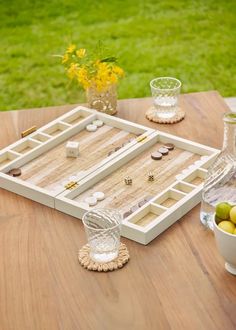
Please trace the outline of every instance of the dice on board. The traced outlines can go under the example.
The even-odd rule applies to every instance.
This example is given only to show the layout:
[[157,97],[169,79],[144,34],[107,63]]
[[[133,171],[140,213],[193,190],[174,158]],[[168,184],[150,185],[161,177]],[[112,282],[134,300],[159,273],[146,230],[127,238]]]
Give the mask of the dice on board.
[[68,157],[72,157],[76,158],[79,154],[79,142],[72,141],[68,141],[66,145],[66,156]]

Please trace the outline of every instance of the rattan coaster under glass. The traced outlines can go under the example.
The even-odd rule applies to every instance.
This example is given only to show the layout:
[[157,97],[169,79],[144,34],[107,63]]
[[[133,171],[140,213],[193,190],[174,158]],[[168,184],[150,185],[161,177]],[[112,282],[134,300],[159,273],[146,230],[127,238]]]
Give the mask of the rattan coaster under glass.
[[178,108],[178,109],[175,116],[171,118],[161,118],[156,115],[156,108],[153,106],[149,108],[146,113],[146,118],[151,121],[162,124],[173,124],[179,122],[184,119],[185,115],[185,111],[179,107]]
[[122,268],[129,260],[129,253],[127,248],[125,244],[121,243],[120,244],[118,257],[115,259],[109,262],[105,263],[100,263],[96,262],[91,259],[89,254],[90,248],[88,244],[85,245],[79,250],[78,255],[78,259],[80,264],[86,269],[92,271],[104,272],[116,270]]

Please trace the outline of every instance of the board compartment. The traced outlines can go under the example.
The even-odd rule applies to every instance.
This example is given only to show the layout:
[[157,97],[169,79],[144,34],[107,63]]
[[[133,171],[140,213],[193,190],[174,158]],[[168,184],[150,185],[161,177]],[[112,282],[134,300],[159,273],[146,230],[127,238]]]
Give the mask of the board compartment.
[[62,122],[57,122],[59,123],[54,123],[54,124],[48,127],[44,130],[42,130],[42,132],[54,137],[55,136],[59,135],[60,134],[64,131],[68,129],[69,127],[70,129],[70,125],[67,124]]
[[0,154],[0,168],[6,165],[7,165],[20,156],[20,154],[9,151],[7,151]]
[[197,169],[190,174],[186,177],[182,180],[195,186],[198,186],[203,184],[207,174],[207,170],[200,168],[201,169]]
[[154,221],[156,221],[159,217],[161,215],[166,211],[166,208],[158,206],[153,204],[150,204],[146,206],[141,210],[137,212],[128,218],[127,221],[136,225],[136,226],[145,227]]
[[153,203],[160,205],[164,207],[169,208],[176,204],[178,202],[183,198],[187,195],[186,194],[177,190],[171,189],[162,194],[157,198],[153,200]]
[[23,141],[20,143],[15,147],[11,149],[11,150],[21,154],[25,154],[29,152],[34,149],[40,145],[40,142],[29,139],[25,139],[27,140]]
[[37,140],[39,142],[44,142],[48,141],[51,137],[50,135],[43,133],[38,133],[30,137],[34,140]]

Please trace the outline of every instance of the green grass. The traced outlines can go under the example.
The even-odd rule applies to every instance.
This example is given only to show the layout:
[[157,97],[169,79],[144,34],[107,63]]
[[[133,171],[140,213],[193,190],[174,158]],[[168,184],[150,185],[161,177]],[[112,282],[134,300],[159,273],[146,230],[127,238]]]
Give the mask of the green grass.
[[0,110],[5,110],[38,107],[71,103],[76,103],[84,101],[84,93],[79,90],[77,86],[69,86],[63,68],[57,58],[53,58],[51,54],[62,54],[67,44],[73,41],[79,46],[86,48],[93,48],[97,40],[101,40],[119,56],[119,65],[125,69],[126,76],[119,85],[119,98],[141,97],[150,95],[149,81],[156,76],[173,76],[179,78],[183,83],[183,92],[190,92],[217,89],[224,96],[231,96],[236,95],[235,41],[236,37],[235,23],[236,17],[236,0],[128,0],[113,1],[71,0],[8,0],[0,0],[0,34],[1,46],[0,69]]

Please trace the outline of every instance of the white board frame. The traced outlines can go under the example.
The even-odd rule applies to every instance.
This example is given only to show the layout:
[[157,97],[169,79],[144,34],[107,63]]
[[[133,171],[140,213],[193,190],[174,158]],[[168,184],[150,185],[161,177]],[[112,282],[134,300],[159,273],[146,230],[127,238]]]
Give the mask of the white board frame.
[[[0,152],[0,158],[9,157],[11,161],[9,161],[6,165],[0,166],[0,187],[53,208],[55,205],[55,197],[65,191],[64,185],[59,188],[52,191],[37,186],[20,179],[20,177],[15,178],[5,174],[13,168],[19,168],[74,135],[78,133],[94,120],[100,119],[106,124],[134,134],[142,134],[142,136],[147,136],[153,133],[153,129],[115,117],[110,116],[82,106],[79,106],[74,109],[59,117],[40,128],[28,136],[23,138],[4,148]],[[103,159],[100,163],[93,166],[88,170],[83,172],[76,178],[75,183],[94,172],[100,167],[122,155],[122,153],[126,151],[138,142],[135,139],[133,142],[129,143],[113,154]],[[67,122],[69,118],[76,115],[80,116],[84,119],[75,124],[71,124]],[[22,145],[33,145],[33,148],[27,152],[22,154],[20,151]],[[50,135],[50,130],[55,126],[63,130],[55,136]],[[69,178],[65,178],[65,182],[70,180]],[[43,139],[39,140],[39,136]]]
[[[144,151],[158,141],[165,143],[169,142],[175,144],[175,146],[202,155],[201,159],[176,177],[174,183],[158,194],[150,201],[122,221],[122,236],[128,238],[145,245],[147,244],[179,219],[196,205],[200,202],[203,184],[196,186],[187,182],[188,177],[193,176],[199,172],[204,178],[207,173],[207,169],[217,156],[220,151],[216,149],[163,132],[157,131],[151,134],[143,141],[139,144],[135,145],[131,148],[115,159],[106,164],[95,172],[78,182],[79,186],[71,191],[66,191],[55,197],[55,208],[61,211],[69,214],[77,218],[82,218],[83,214],[92,208],[88,207],[82,202],[77,202],[72,200],[77,196],[91,187],[105,177]],[[178,202],[168,209],[164,208],[154,201],[169,191],[177,191],[174,187],[179,184],[187,185],[192,188],[191,192],[183,194],[183,198]],[[137,226],[135,222],[143,211],[150,206],[156,207],[164,209],[163,213],[145,227]]]

